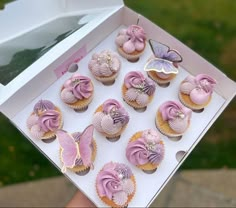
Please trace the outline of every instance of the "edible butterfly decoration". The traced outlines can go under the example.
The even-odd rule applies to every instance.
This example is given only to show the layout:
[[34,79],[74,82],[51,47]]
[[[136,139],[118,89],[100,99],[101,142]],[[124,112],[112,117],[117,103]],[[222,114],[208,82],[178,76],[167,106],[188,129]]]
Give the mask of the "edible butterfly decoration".
[[61,149],[61,160],[63,164],[62,171],[63,173],[66,172],[66,168],[73,168],[75,165],[76,160],[81,158],[83,165],[89,167],[93,168],[92,159],[92,149],[91,149],[93,137],[93,133],[94,129],[93,125],[90,125],[84,130],[82,134],[80,134],[79,142],[76,142],[72,135],[62,130],[58,130],[56,133],[57,138],[59,142]]
[[182,58],[180,54],[175,50],[171,49],[166,45],[159,42],[153,40],[149,40],[149,43],[154,54],[155,58],[150,59],[147,63],[144,68],[145,71],[151,71],[162,72],[166,74],[177,74],[178,72],[178,65],[176,65],[180,62],[182,62]]

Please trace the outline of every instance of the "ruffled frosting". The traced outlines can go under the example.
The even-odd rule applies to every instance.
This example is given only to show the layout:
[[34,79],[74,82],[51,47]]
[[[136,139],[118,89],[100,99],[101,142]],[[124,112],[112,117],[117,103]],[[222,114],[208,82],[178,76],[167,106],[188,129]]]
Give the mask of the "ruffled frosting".
[[29,117],[27,120],[27,125],[28,129],[31,129],[32,127],[33,126],[37,124],[38,124],[38,116],[39,115],[33,114],[30,116]]
[[123,29],[121,30],[116,38],[116,42],[117,46],[122,47],[123,51],[129,54],[133,53],[135,51],[142,51],[145,47],[146,35],[142,27],[141,27],[137,25],[132,25],[127,28],[128,29]]
[[96,112],[93,117],[93,124],[96,130],[102,133],[104,132],[105,133],[112,135],[118,133],[121,129],[123,127],[129,122],[129,116],[127,112],[117,100],[111,99],[109,99],[103,103],[102,108],[102,112]]
[[139,165],[144,165],[148,163],[156,164],[154,165],[160,164],[164,157],[164,145],[160,138],[158,134],[155,130],[149,129],[150,130],[146,130],[142,133],[141,137],[134,141],[130,141],[126,149],[126,156],[129,161],[134,165],[138,166]]
[[35,138],[38,139],[42,138],[45,133],[42,129],[38,124],[36,124],[32,126],[30,130],[31,135]]
[[121,63],[119,58],[117,54],[108,50],[104,50],[99,54],[93,54],[92,58],[89,62],[88,66],[93,75],[99,77],[108,77],[113,75],[114,74],[119,72],[120,71]]
[[106,197],[111,200],[116,204],[120,206],[124,206],[127,203],[128,197],[131,194],[135,191],[135,185],[131,179],[132,173],[131,169],[127,166],[123,164],[115,163],[111,162],[107,164],[103,167],[103,168],[99,173],[96,181],[98,194],[102,197]]
[[206,103],[209,99],[213,92],[216,82],[213,78],[208,75],[204,74],[200,74],[195,77],[190,75],[187,77],[185,79],[181,84],[180,87],[180,91],[185,94],[189,95],[192,102],[198,105],[201,105]]
[[136,101],[139,105],[144,106],[145,106],[148,104],[149,100],[149,96],[152,96],[154,93],[156,88],[155,84],[151,79],[144,77],[144,76],[141,72],[137,71],[132,71],[125,75],[124,83],[127,89],[128,89],[125,95],[125,98],[130,101]]
[[192,110],[189,109],[183,106],[180,102],[174,101],[167,101],[160,106],[159,110],[161,114],[163,120],[168,122],[171,129],[177,133],[182,133],[188,128],[190,117],[191,119]]
[[54,131],[58,129],[60,125],[60,113],[56,111],[52,110],[47,110],[49,111],[46,111],[42,114],[40,116],[38,121],[39,123],[40,128],[45,132],[52,131]]
[[61,98],[63,101],[64,102],[70,104],[74,103],[78,100],[77,99],[74,95],[72,91],[70,89],[64,88],[61,92]]
[[69,103],[74,103],[74,101],[85,99],[89,98],[92,94],[93,88],[90,78],[78,74],[74,74],[71,78],[66,81],[63,86],[64,88],[61,93],[61,97],[64,102]]

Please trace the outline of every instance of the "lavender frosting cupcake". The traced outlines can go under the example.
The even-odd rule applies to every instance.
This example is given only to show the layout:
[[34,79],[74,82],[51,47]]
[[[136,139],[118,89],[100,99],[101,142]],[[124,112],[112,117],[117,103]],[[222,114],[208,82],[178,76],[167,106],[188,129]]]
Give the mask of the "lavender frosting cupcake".
[[114,83],[117,76],[118,76],[121,66],[121,62],[117,54],[113,52],[108,50],[105,50],[100,53],[95,53],[92,55],[92,59],[89,61],[89,65],[88,66],[95,79],[101,82],[105,85],[110,85]]
[[62,87],[60,94],[61,100],[68,106],[73,109],[77,112],[82,112],[86,110],[87,110],[88,106],[92,101],[94,92],[94,87],[92,82],[90,78],[79,74],[75,72],[69,79],[65,81]]
[[163,160],[165,151],[164,144],[159,135],[157,131],[152,129],[148,129],[148,130],[141,131],[134,134],[131,138],[127,146],[126,151],[126,156],[130,163],[141,169],[146,173],[154,173],[162,161]]
[[113,99],[107,99],[103,104],[98,107],[94,114],[92,122],[96,130],[105,136],[108,140],[113,141],[117,141],[120,137],[120,136],[125,129],[129,121],[129,116],[127,112],[121,104],[117,100]]
[[97,193],[100,199],[106,204],[111,207],[126,207],[133,197],[135,193],[136,189],[136,185],[135,178],[131,170],[127,165],[121,163],[117,163],[111,162],[107,164],[106,164],[98,174],[96,180],[96,187]]
[[159,108],[156,115],[156,125],[159,130],[164,134],[170,137],[178,137],[183,135],[185,131],[189,128],[192,114],[192,110],[184,106],[178,101],[167,101],[162,104]]
[[203,74],[199,74],[195,77],[190,75],[188,76],[181,82],[179,90],[179,98],[182,103],[193,110],[200,110],[207,106],[210,103],[212,96],[213,91],[216,84],[216,80],[215,80],[211,77],[209,75]]
[[132,62],[136,62],[138,61],[140,56],[142,55],[145,49],[146,45],[146,34],[143,28],[137,25],[131,25],[126,29],[121,29],[115,40],[116,46],[117,44],[117,49],[120,55],[125,58],[129,61]]
[[154,82],[150,79],[144,76],[141,72],[137,71],[132,71],[127,74],[126,75],[124,79],[124,83],[122,87],[122,92],[123,98],[126,102],[128,104],[134,108],[136,110],[145,110],[147,106],[152,100],[153,99],[156,87]]
[[32,136],[33,137],[37,139],[41,139],[45,141],[47,140],[48,141],[55,138],[55,133],[57,130],[62,128],[63,121],[62,119],[62,115],[60,109],[54,105],[51,101],[47,100],[40,100],[35,104],[34,109],[30,116],[28,117],[27,122],[27,127],[29,131]]

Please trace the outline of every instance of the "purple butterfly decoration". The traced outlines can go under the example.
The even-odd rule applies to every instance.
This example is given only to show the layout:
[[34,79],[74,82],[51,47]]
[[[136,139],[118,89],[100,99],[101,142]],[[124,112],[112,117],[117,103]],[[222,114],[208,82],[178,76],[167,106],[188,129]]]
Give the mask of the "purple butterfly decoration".
[[177,63],[182,62],[182,58],[180,54],[176,51],[171,49],[166,45],[159,42],[153,40],[149,40],[149,43],[154,54],[155,58],[150,59],[145,66],[144,70],[147,71],[151,71],[162,72],[166,74],[172,74],[170,73],[178,74]]
[[76,162],[77,159],[81,159],[83,163],[83,165],[93,167],[92,160],[92,150],[91,146],[92,146],[93,133],[94,129],[93,125],[89,125],[83,132],[80,136],[79,142],[76,142],[72,135],[62,130],[58,130],[56,133],[57,138],[59,142],[61,149],[62,149],[61,154],[61,160],[63,164],[62,170],[63,174],[66,170],[66,168],[72,168],[75,166]]

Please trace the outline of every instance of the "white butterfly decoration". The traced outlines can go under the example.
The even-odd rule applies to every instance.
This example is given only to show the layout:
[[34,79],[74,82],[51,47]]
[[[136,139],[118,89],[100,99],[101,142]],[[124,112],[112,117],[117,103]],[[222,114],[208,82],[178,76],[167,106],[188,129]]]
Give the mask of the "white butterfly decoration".
[[171,49],[166,45],[159,42],[153,40],[149,40],[149,43],[154,54],[155,58],[150,59],[147,63],[144,68],[145,71],[151,71],[162,72],[166,74],[177,74],[178,72],[178,67],[177,63],[182,62],[182,58],[180,54],[175,50]]

